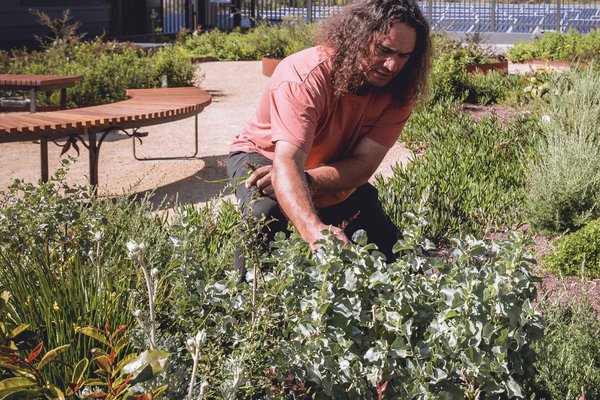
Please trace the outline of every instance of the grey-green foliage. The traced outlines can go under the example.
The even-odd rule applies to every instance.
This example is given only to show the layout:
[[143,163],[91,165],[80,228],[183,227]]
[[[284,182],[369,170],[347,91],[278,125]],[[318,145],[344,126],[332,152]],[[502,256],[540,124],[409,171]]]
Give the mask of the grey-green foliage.
[[565,299],[566,292],[554,297],[562,298],[564,302],[552,302],[548,300],[542,302],[541,307],[546,326],[544,339],[535,343],[531,346],[537,354],[534,366],[537,372],[531,386],[530,390],[536,394],[536,399],[578,399],[580,394],[584,393],[586,399],[595,399],[600,398],[600,322],[586,295],[572,297],[569,293],[569,300]]
[[[88,357],[94,344],[90,339],[76,333],[75,326],[87,326],[102,327],[107,320],[112,326],[132,325],[131,308],[145,298],[136,290],[142,287],[138,279],[138,269],[128,258],[126,244],[131,237],[148,245],[147,261],[166,269],[169,260],[164,251],[168,239],[162,234],[164,221],[150,214],[151,204],[143,198],[138,202],[122,197],[109,201],[89,194],[87,188],[66,186],[63,180],[65,171],[60,169],[49,183],[37,185],[16,181],[2,197],[0,204],[0,292],[7,290],[11,295],[7,310],[9,319],[27,324],[39,335],[48,350],[66,344],[72,345],[60,357],[71,368],[83,357]],[[52,364],[44,371],[50,381],[64,388],[71,378],[71,371],[62,364]],[[157,308],[162,309],[160,300]]]
[[424,193],[428,193],[428,205],[431,210],[432,223],[427,234],[436,239],[448,235],[473,232],[480,234],[490,229],[517,224],[521,221],[519,206],[523,203],[525,182],[524,167],[536,129],[527,119],[521,118],[505,126],[493,116],[477,122],[448,102],[417,110],[405,128],[404,133],[412,143],[425,148],[424,154],[413,158],[406,167],[397,166],[393,170],[393,176],[387,179],[378,178],[378,188],[386,211],[399,226],[407,224],[402,218],[403,211],[414,211]]
[[378,389],[387,398],[439,399],[511,398],[524,396],[518,381],[526,375],[530,359],[529,344],[541,335],[541,320],[529,304],[535,293],[530,267],[532,260],[526,250],[526,242],[516,235],[508,241],[487,243],[470,237],[464,240],[453,239],[454,249],[447,260],[426,256],[424,250],[432,246],[421,235],[427,219],[422,215],[408,215],[414,224],[396,248],[402,252],[397,262],[387,265],[381,255],[369,245],[363,231],[353,238],[360,244],[344,249],[339,242],[324,244],[312,258],[297,252],[297,246],[289,241],[279,242],[275,254],[275,280],[285,285],[281,293],[280,311],[290,319],[289,337],[282,337],[280,345],[296,376],[316,382],[321,391],[316,398],[351,398],[362,399],[376,397]]
[[527,203],[528,217],[532,225],[539,230],[557,232],[576,229],[600,214],[600,93],[600,76],[594,68],[587,71],[564,75],[556,81],[548,94],[544,98],[546,102],[542,106],[545,120],[540,124],[543,132],[543,138],[536,147],[538,155],[529,165],[529,190]]

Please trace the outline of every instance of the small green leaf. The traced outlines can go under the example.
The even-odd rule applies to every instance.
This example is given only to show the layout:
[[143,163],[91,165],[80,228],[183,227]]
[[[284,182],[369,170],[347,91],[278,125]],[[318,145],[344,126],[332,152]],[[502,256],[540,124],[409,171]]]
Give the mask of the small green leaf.
[[109,342],[108,341],[101,333],[98,329],[91,327],[76,327],[76,332],[83,334],[94,339],[107,346],[109,346]]
[[29,326],[29,324],[21,324],[12,330],[11,334],[12,338],[14,338],[26,330]]
[[63,345],[49,351],[43,356],[37,367],[39,370],[43,369],[45,365],[46,365],[53,360],[63,351],[70,347],[69,343],[68,345]]
[[101,355],[93,359],[100,368],[108,373],[112,372],[112,366],[109,357],[105,355]]
[[22,377],[14,377],[6,379],[0,381],[0,399],[3,399],[7,396],[15,394],[21,391],[27,391],[37,389],[39,395],[39,390],[36,381],[28,378]]
[[167,384],[158,388],[153,392],[155,400],[161,396],[165,393],[168,388],[168,384]]
[[146,350],[139,355],[135,360],[124,366],[121,373],[124,374],[132,374],[132,378],[131,383],[137,383],[149,380],[164,370],[166,366],[170,353],[163,350]]
[[84,358],[77,363],[73,371],[72,377],[71,379],[71,383],[78,386],[82,383],[84,379],[84,375],[88,367],[89,363],[88,359]]

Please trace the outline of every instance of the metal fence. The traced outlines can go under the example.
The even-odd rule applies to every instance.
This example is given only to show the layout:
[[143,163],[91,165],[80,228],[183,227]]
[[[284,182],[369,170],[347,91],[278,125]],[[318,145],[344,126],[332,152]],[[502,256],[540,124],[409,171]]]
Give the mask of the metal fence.
[[[600,27],[600,0],[576,0],[572,1],[558,0],[524,0],[520,2],[513,0],[460,0],[454,1],[422,0],[420,4],[425,14],[430,18],[434,30],[442,31],[471,32],[532,33],[551,30],[565,32],[571,28],[583,33]],[[205,17],[201,24],[205,27],[216,27],[222,29],[231,29],[236,26],[249,27],[263,21],[276,24],[286,19],[302,19],[308,22],[315,21],[326,17],[337,11],[344,4],[344,0],[207,0]]]

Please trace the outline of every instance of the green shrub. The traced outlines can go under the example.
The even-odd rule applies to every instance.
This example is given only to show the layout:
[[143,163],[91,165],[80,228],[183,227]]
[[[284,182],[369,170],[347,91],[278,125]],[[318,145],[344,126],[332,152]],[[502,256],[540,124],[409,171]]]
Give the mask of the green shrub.
[[523,77],[519,75],[511,75],[500,73],[496,71],[491,71],[486,74],[469,74],[469,91],[465,101],[469,103],[486,105],[490,104],[507,103],[512,104],[523,103],[521,94],[525,86],[525,81]]
[[600,219],[596,219],[588,224],[583,228],[572,234],[567,236],[558,242],[555,250],[543,259],[543,264],[552,271],[560,274],[569,275],[583,275],[596,278],[600,277]]
[[[323,246],[313,257],[300,253],[298,240],[278,243],[274,281],[283,284],[281,314],[292,316],[290,338],[279,343],[285,350],[286,362],[294,365],[297,378],[305,377],[318,384],[320,398],[376,398],[378,391],[381,398],[484,398],[522,397],[518,381],[525,376],[530,357],[527,345],[541,335],[540,322],[529,303],[535,291],[523,243],[516,236],[509,242],[489,244],[469,238],[465,241],[454,240],[456,247],[450,260],[424,257],[422,250],[429,247],[420,234],[421,227],[413,225],[405,232],[406,241],[399,244],[402,254],[397,262],[385,265],[379,253],[371,251],[363,232],[354,237],[361,244],[343,249],[340,242]],[[413,221],[426,219],[425,214],[416,214]]]
[[582,61],[587,62],[599,59],[600,49],[600,30],[595,30],[585,34],[581,34],[574,30],[570,30],[565,34],[558,32],[544,32],[541,37],[537,37],[529,42],[520,42],[515,44],[509,51],[507,55],[508,59],[514,62],[521,62],[534,59],[572,61]]
[[189,54],[183,46],[169,46],[159,49],[152,57],[152,61],[154,65],[154,71],[153,82],[160,82],[160,76],[167,76],[169,86],[174,87],[189,86],[194,74],[194,66],[190,61]]
[[219,60],[229,60],[233,61],[242,60],[257,60],[261,56],[251,41],[251,34],[238,31],[228,32],[220,31],[216,29],[199,34],[194,34],[186,39],[185,46],[192,54],[205,57],[213,58]]
[[389,215],[401,227],[405,225],[402,216],[405,211],[414,211],[414,207],[426,196],[431,213],[432,222],[429,226],[427,234],[436,239],[445,236],[473,232],[480,234],[489,230],[517,224],[523,220],[518,210],[524,199],[525,178],[523,161],[528,157],[534,130],[529,120],[521,119],[513,122],[506,127],[494,118],[486,118],[477,123],[457,108],[445,103],[433,108],[422,107],[411,119],[405,128],[406,135],[424,141],[425,152],[422,156],[414,157],[405,168],[398,166],[394,168],[392,178],[377,180],[380,196]]
[[545,334],[544,339],[533,344],[532,348],[537,355],[534,365],[536,372],[534,379],[528,391],[538,399],[578,399],[582,391],[587,399],[595,399],[600,398],[600,321],[588,300],[579,298],[573,299],[570,294],[568,303],[558,304],[547,302],[542,303],[541,311],[545,321]]
[[541,123],[543,137],[537,146],[537,157],[532,160],[528,168],[529,184],[527,203],[527,211],[528,219],[533,227],[541,231],[558,232],[577,229],[592,219],[600,215],[600,149],[598,133],[600,130],[600,77],[592,70],[583,73],[577,72],[563,76],[550,89],[550,93],[544,97],[541,111],[545,114],[545,122]]
[[469,87],[469,77],[466,71],[466,64],[457,52],[442,53],[439,57],[434,58],[430,80],[431,84],[429,102],[434,103],[444,99],[455,99],[461,103],[468,95]]
[[[125,99],[126,89],[160,87],[160,76],[166,74],[169,84],[173,86],[189,86],[193,71],[193,66],[189,55],[179,46],[171,46],[155,51],[145,52],[130,45],[107,42],[95,41],[87,43],[78,43],[69,48],[69,57],[65,58],[62,53],[53,48],[40,52],[13,51],[6,61],[0,56],[0,68],[6,73],[51,74],[80,76],[80,81],[69,90],[69,107],[77,107],[114,102]],[[54,92],[50,98],[43,91],[39,96],[39,103],[44,104],[59,104],[60,98],[58,92]]]
[[265,24],[261,24],[251,32],[251,42],[261,56],[273,58],[283,58],[296,52],[314,45],[315,35],[315,25],[302,23],[295,21],[286,21],[281,25],[276,25],[272,26]]

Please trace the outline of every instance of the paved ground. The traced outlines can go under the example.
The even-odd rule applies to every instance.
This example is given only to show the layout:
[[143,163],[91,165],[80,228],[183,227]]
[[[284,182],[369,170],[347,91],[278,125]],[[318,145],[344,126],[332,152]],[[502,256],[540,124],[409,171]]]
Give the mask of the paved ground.
[[[200,64],[199,71],[204,77],[200,86],[213,94],[213,102],[199,115],[200,147],[197,159],[180,161],[136,161],[131,154],[131,140],[123,135],[110,135],[102,145],[99,171],[100,191],[104,194],[128,193],[155,190],[158,198],[178,196],[179,200],[186,203],[201,203],[220,193],[224,184],[207,182],[225,178],[228,147],[233,135],[242,129],[245,122],[252,116],[267,78],[262,75],[260,62],[213,62]],[[138,152],[139,156],[190,154],[193,150],[193,140],[194,118],[143,129],[149,132]],[[39,145],[32,143],[0,143],[0,191],[5,190],[15,178],[36,182],[40,175]],[[81,156],[72,167],[67,177],[68,182],[86,184],[88,171],[87,151],[81,146]],[[398,143],[388,154],[378,173],[386,175],[390,173],[392,165],[400,161],[406,161],[410,153]],[[51,174],[59,167],[61,147],[50,145],[49,165]],[[68,154],[77,156],[72,149]]]

